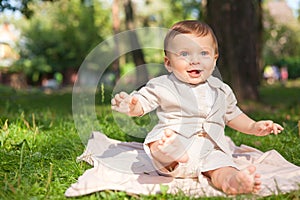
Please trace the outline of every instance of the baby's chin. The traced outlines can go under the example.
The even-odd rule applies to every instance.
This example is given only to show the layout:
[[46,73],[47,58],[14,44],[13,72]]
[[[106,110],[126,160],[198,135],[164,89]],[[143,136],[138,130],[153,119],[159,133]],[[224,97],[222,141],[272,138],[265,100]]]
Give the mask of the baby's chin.
[[183,81],[186,83],[192,85],[196,85],[203,84],[207,81],[203,79],[199,80],[193,80]]
[[182,82],[187,83],[185,84],[196,85],[202,84],[206,82],[207,78],[206,78],[202,76],[195,78],[193,78],[188,75],[185,76],[179,75],[175,73],[174,74],[177,78],[179,80]]
[[197,85],[202,84],[206,82],[207,78],[200,77],[196,79],[189,80],[185,83],[187,83],[191,85]]
[[207,81],[203,81],[199,82],[189,82],[190,85],[198,85],[203,84]]

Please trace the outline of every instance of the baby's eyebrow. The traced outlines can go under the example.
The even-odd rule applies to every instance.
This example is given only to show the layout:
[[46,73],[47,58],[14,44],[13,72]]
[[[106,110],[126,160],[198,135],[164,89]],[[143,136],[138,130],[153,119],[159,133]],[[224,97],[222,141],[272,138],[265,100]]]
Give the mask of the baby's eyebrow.
[[201,50],[202,49],[207,49],[212,50],[213,48],[212,47],[204,46],[199,46]]
[[168,50],[169,52],[177,54],[175,53],[186,52],[191,51],[187,48],[181,48],[179,49],[172,49]]

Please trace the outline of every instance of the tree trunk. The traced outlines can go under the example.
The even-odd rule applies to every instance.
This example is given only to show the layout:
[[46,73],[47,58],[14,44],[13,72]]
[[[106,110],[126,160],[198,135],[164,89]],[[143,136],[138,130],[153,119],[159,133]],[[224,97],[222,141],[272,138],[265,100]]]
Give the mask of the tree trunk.
[[5,74],[4,80],[5,79],[6,79],[6,83],[11,87],[18,90],[24,89],[28,88],[28,86],[25,74],[22,72],[19,72],[15,73],[9,73]]
[[[119,33],[120,31],[120,26],[119,9],[119,0],[113,0],[112,9],[113,28],[113,31],[115,35]],[[120,66],[119,57],[112,63],[112,67],[113,73],[116,75],[115,80],[118,80],[120,77]],[[114,37],[115,45],[115,47],[114,52],[116,56],[120,56],[119,53],[119,42],[117,39],[117,37]]]
[[[136,66],[136,81],[137,87],[139,87],[143,85],[148,79],[148,72],[146,68],[141,66],[145,65],[146,63],[144,59],[144,55],[139,43],[137,35],[135,31],[130,32],[130,41],[132,52],[133,59]],[[126,20],[126,27],[129,31],[134,29],[134,17],[132,5],[131,0],[125,0],[124,3],[125,12]]]
[[218,68],[221,72],[224,81],[229,83],[233,89],[238,99],[239,100],[250,99],[257,100],[259,96],[258,92],[258,88],[260,80],[260,68],[259,66],[261,54],[261,37],[262,31],[261,12],[261,0],[207,0],[207,13],[206,18],[208,23],[214,30],[219,43],[219,52],[220,54],[218,62]]

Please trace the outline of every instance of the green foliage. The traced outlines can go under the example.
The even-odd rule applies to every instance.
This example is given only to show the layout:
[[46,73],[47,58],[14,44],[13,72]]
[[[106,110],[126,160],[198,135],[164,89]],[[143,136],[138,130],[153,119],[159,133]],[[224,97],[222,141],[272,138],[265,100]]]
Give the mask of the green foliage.
[[39,72],[40,74],[52,72],[62,72],[69,67],[77,69],[79,68],[84,59],[93,48],[100,43],[107,34],[111,32],[110,28],[109,11],[102,9],[101,4],[97,1],[95,1],[91,4],[86,4],[79,0],[62,0],[50,3],[48,2],[43,2],[31,4],[34,14],[30,19],[26,21],[22,31],[24,36],[23,43],[21,43],[21,59],[17,62],[12,70],[24,70],[28,76],[33,76],[34,72]]
[[283,24],[281,23],[275,22],[273,18],[265,11],[264,24],[264,38],[263,55],[263,59],[266,65],[270,65],[274,64],[280,66],[278,67],[284,66],[288,66],[289,78],[295,78],[300,77],[300,35],[299,22],[295,21],[296,25],[292,23]]
[[280,66],[287,66],[289,75],[289,78],[294,79],[300,77],[300,56],[294,57],[285,57],[281,59],[276,59],[274,62],[275,65]]
[[[154,15],[155,19],[159,19],[158,23],[162,26],[167,28],[169,27],[176,22],[181,20],[188,19],[199,19],[203,18],[203,10],[204,10],[201,3],[201,0],[168,0],[163,3],[165,3],[164,7],[160,6],[158,7],[160,8],[164,8],[166,9],[162,10]],[[154,2],[156,1],[151,1]]]

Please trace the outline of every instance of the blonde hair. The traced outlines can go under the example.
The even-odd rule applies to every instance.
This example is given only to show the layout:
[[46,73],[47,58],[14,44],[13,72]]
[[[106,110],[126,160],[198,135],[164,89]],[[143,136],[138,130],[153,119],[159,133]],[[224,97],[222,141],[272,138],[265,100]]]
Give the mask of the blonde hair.
[[204,36],[211,35],[213,42],[215,54],[218,55],[218,44],[217,39],[213,31],[209,25],[200,21],[194,20],[184,20],[186,21],[181,21],[176,23],[171,27],[164,40],[164,51],[166,56],[168,46],[170,41],[177,35],[180,34],[193,34],[199,37],[202,36]]

